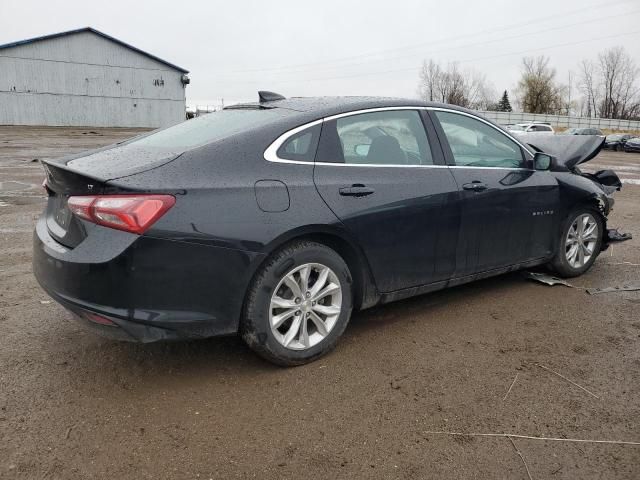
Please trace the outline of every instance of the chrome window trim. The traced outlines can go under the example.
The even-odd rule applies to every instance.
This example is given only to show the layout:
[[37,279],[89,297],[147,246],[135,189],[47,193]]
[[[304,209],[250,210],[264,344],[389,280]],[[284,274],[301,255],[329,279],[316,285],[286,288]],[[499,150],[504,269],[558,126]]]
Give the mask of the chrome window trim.
[[275,141],[270,144],[264,152],[264,159],[270,162],[277,163],[308,165],[319,165],[345,167],[402,168],[456,168],[504,170],[523,170],[532,171],[533,169],[518,167],[490,167],[468,166],[430,165],[410,165],[388,164],[353,164],[326,162],[313,162],[283,159],[277,156],[277,152],[282,145],[292,136],[304,130],[315,126],[324,122],[355,115],[385,111],[412,110],[417,110],[440,111],[457,114],[473,118],[493,128],[513,141],[532,156],[534,155],[528,148],[515,138],[501,129],[479,116],[456,110],[439,107],[413,106],[399,106],[395,107],[380,107],[357,110],[329,116],[296,127],[280,135]]
[[288,131],[281,135],[273,142],[269,146],[264,152],[264,158],[268,161],[278,163],[287,163],[312,165],[315,163],[304,161],[283,159],[277,156],[277,152],[282,145],[284,143],[292,136],[304,130],[323,123],[324,119],[319,119],[300,126]]
[[362,167],[385,168],[450,168],[446,165],[412,165],[390,164],[349,164],[345,163],[323,162],[315,162],[314,165],[328,166],[351,167]]

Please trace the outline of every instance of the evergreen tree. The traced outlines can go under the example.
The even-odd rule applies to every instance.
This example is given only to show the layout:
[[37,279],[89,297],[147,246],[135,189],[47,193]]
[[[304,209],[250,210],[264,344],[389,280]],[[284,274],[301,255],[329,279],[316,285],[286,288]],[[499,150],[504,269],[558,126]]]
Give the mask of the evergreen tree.
[[497,105],[497,109],[498,111],[507,112],[512,112],[512,108],[509,100],[507,91],[505,90],[501,99],[498,103]]

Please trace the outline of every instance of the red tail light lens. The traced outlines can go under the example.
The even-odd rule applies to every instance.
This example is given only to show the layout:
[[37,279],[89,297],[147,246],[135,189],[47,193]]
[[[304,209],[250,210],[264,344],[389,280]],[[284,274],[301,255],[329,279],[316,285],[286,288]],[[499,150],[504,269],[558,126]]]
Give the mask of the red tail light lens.
[[100,225],[133,233],[142,234],[156,221],[175,204],[175,198],[170,195],[100,195],[98,196],[73,196],[68,199],[68,207],[74,214],[83,219]]
[[84,315],[89,321],[99,324],[109,326],[117,326],[117,324],[116,324],[108,318],[107,317],[90,312],[85,312]]

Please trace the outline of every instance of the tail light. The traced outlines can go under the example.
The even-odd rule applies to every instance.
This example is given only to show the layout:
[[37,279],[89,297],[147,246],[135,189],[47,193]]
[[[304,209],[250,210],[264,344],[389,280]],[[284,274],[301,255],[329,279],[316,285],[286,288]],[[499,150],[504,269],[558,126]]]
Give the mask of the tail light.
[[104,316],[95,313],[89,312],[85,312],[84,315],[85,318],[90,321],[101,325],[118,327],[118,325],[108,318]]
[[83,219],[103,226],[138,234],[143,233],[175,204],[175,198],[170,195],[154,195],[109,195],[87,196],[73,196],[68,199],[68,208],[77,216]]

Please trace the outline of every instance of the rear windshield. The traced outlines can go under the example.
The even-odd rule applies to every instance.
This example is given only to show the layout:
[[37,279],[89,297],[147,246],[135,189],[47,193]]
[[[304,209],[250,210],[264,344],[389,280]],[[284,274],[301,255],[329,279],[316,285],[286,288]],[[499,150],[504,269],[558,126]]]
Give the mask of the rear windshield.
[[198,118],[186,121],[177,125],[164,129],[128,143],[139,147],[154,147],[173,150],[186,150],[219,140],[240,133],[248,131],[283,117],[287,114],[287,110],[276,108],[272,109],[231,109],[210,113]]

